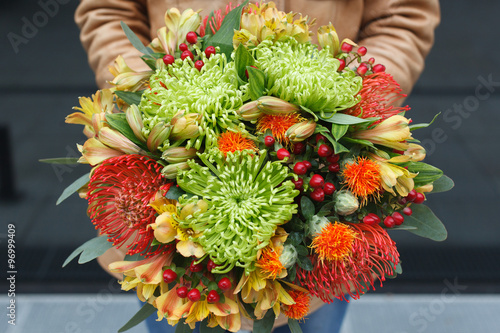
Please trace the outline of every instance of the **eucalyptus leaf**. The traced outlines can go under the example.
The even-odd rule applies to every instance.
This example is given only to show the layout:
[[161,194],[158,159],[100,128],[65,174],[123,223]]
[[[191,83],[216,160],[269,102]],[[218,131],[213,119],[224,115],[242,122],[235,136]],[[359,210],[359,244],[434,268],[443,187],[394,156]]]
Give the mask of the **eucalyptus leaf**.
[[435,181],[442,177],[443,173],[441,170],[429,164],[421,162],[412,162],[407,165],[408,171],[419,174],[413,179],[415,188],[426,185]]
[[297,251],[298,255],[304,257],[308,255],[309,253],[306,247],[301,245],[295,247]]
[[200,333],[225,333],[226,331],[226,330],[219,326],[216,326],[212,328],[207,326],[208,325],[208,321],[207,318],[203,320],[200,325]]
[[154,313],[158,310],[152,305],[148,303],[145,303],[139,311],[122,327],[118,330],[119,333],[124,332],[134,327],[145,320]]
[[114,129],[118,131],[135,144],[139,147],[145,151],[149,151],[145,144],[138,139],[135,135],[133,131],[127,121],[125,113],[116,113],[112,114],[107,114],[105,115],[107,123]]
[[365,119],[341,113],[336,113],[334,114],[328,118],[329,117],[323,117],[319,116],[320,119],[324,121],[336,124],[343,125],[350,125],[357,124],[366,123],[374,121],[374,119]]
[[109,242],[107,236],[100,236],[92,239],[86,242],[79,247],[70,254],[61,267],[64,267],[75,258],[80,255],[78,263],[82,264],[90,261],[98,257],[108,250],[109,248],[113,247],[112,242]]
[[116,95],[126,103],[129,105],[139,105],[141,101],[143,90],[141,91],[135,92],[125,91],[121,91],[117,90],[116,92],[115,90],[115,95]]
[[301,211],[304,218],[308,220],[312,218],[314,216],[315,212],[315,208],[313,203],[308,197],[304,196],[302,196],[301,201]]
[[187,193],[179,187],[172,185],[168,191],[165,196],[167,199],[176,200],[178,200],[179,197]]
[[79,158],[75,158],[63,157],[61,158],[56,158],[40,159],[39,162],[51,164],[62,164],[73,165],[78,164],[78,162]]
[[87,173],[76,180],[70,185],[66,188],[58,199],[56,203],[56,205],[58,205],[70,196],[88,183],[90,179],[90,173]]
[[255,320],[253,324],[253,332],[264,333],[271,333],[275,320],[274,310],[270,309],[269,308],[263,318],[259,320]]
[[307,271],[311,271],[313,270],[313,266],[311,260],[307,257],[299,257],[301,258],[297,258],[297,262],[299,266],[300,267],[305,270]]
[[292,232],[288,235],[287,240],[287,242],[291,243],[293,246],[297,246],[301,244],[302,243],[304,234],[300,232]]
[[183,318],[184,319],[180,319],[176,326],[175,333],[192,333],[194,329],[191,329],[189,325],[187,324],[185,324],[185,319]]
[[447,231],[445,227],[442,222],[438,219],[431,209],[424,205],[420,204],[412,205],[413,215],[405,217],[404,226],[414,227],[417,229],[412,229],[408,231],[422,237],[430,239],[436,241],[444,241],[447,237]]
[[288,325],[291,333],[301,333],[303,332],[297,320],[291,319],[293,318],[288,318]]
[[436,114],[430,123],[426,123],[412,124],[408,126],[411,132],[412,131],[418,129],[425,128],[431,125],[437,118],[441,113],[440,111],[438,114]]
[[374,149],[377,149],[372,142],[371,142],[367,140],[350,138],[348,137],[344,137],[341,139],[354,144],[359,144],[365,146],[367,146]]
[[251,100],[256,100],[262,96],[263,96],[265,87],[265,73],[261,70],[253,67],[247,66],[246,69],[248,71],[249,79],[249,92]]
[[131,43],[136,49],[144,54],[151,54],[153,53],[150,49],[143,45],[141,41],[133,31],[129,28],[127,24],[122,21],[121,20],[120,24],[127,37]]
[[450,190],[454,187],[454,183],[452,179],[445,175],[442,175],[441,177],[433,182],[433,190],[429,193],[434,193],[445,192]]

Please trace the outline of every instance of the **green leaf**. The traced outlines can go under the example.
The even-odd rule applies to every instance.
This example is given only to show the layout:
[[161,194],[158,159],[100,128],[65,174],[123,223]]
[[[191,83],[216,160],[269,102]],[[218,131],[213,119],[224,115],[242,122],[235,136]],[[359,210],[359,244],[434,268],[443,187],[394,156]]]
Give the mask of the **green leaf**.
[[227,59],[230,60],[231,58],[231,54],[233,51],[233,42],[234,30],[240,30],[240,24],[242,11],[244,7],[250,0],[246,0],[239,6],[229,12],[225,17],[222,23],[220,28],[215,35],[212,36],[207,39],[206,46],[210,46],[219,47],[221,53],[225,54]]
[[315,208],[313,203],[308,197],[304,196],[302,196],[301,201],[301,211],[304,218],[308,220],[310,219],[314,216],[315,212]]
[[[251,304],[246,303],[241,300],[239,301],[240,305],[243,305],[244,308],[248,314],[251,318],[251,319],[255,320],[256,318],[254,314],[255,309],[254,308]],[[241,292],[240,294],[239,293],[241,299]]]
[[[210,23],[215,16],[215,11],[212,11],[208,16],[208,18],[205,25],[205,37],[207,37],[207,39],[211,36],[213,35],[212,30],[210,27]],[[204,48],[206,48],[207,45],[205,44]]]
[[[304,111],[308,113],[313,116],[315,121],[317,122],[319,119],[317,115],[311,110],[304,106],[300,105],[300,108]],[[320,124],[319,126],[321,126]],[[318,127],[318,124],[317,125]]]
[[107,123],[114,129],[121,133],[135,144],[145,151],[149,151],[147,147],[136,137],[133,131],[127,121],[125,113],[116,113],[112,114],[107,114],[105,115]]
[[302,330],[297,320],[291,319],[292,318],[288,318],[288,325],[291,333],[302,333]]
[[304,234],[300,232],[291,232],[288,237],[287,240],[287,242],[291,243],[292,245],[297,246],[302,243]]
[[115,95],[116,95],[126,103],[129,105],[140,105],[142,95],[144,90],[136,92],[124,91],[117,91],[119,90],[115,91]]
[[246,47],[242,44],[240,44],[236,50],[235,53],[235,65],[238,75],[241,80],[246,81],[247,79],[245,72],[247,70],[247,66],[251,66],[254,65],[255,61],[253,57]]
[[79,158],[75,158],[64,157],[60,158],[54,158],[44,159],[40,159],[39,162],[51,164],[66,164],[71,165],[78,164],[78,162]]
[[412,124],[408,126],[411,132],[412,131],[418,129],[425,128],[431,125],[437,118],[441,113],[440,111],[438,114],[436,114],[430,123],[426,123]]
[[428,184],[437,180],[442,177],[443,173],[441,170],[429,164],[421,162],[412,162],[407,165],[408,171],[419,174],[413,179],[415,187],[419,187]]
[[413,214],[410,216],[406,216],[404,223],[407,226],[411,226],[417,228],[408,231],[422,237],[430,239],[436,241],[444,241],[447,237],[447,232],[445,227],[443,224],[427,206],[421,204],[417,205],[412,205]]
[[291,281],[293,282],[295,280],[296,276],[296,265],[293,265],[293,266],[287,269],[288,274],[287,276],[290,280]]
[[253,326],[253,332],[264,333],[271,333],[275,321],[275,317],[273,309],[269,309],[263,318],[259,320],[255,320]]
[[246,68],[248,72],[249,78],[249,91],[250,97],[252,100],[256,100],[263,95],[265,87],[265,73],[261,70],[253,67],[247,66]]
[[172,185],[169,190],[166,194],[165,197],[168,199],[174,200],[178,200],[179,197],[187,193],[179,187]]
[[136,49],[144,54],[152,54],[153,52],[145,46],[143,44],[133,31],[129,28],[127,24],[122,21],[120,23],[122,28],[125,33],[125,34],[131,43]]
[[70,196],[88,183],[90,179],[90,173],[87,173],[76,180],[70,185],[66,188],[58,199],[56,203],[56,205],[58,205]]
[[401,274],[403,273],[401,262],[401,261],[396,265],[395,272],[400,275]]
[[124,332],[134,327],[145,320],[154,313],[158,310],[152,305],[148,303],[145,303],[139,311],[122,327],[118,330],[119,333]]
[[297,262],[299,266],[300,267],[305,270],[307,271],[311,271],[313,270],[313,266],[311,260],[307,257],[299,257],[301,258],[297,258]]
[[188,324],[185,324],[185,319],[181,319],[176,326],[176,328],[175,333],[190,333],[194,331],[192,330]]
[[154,71],[156,70],[156,58],[153,57],[148,55],[145,55],[140,58]]
[[98,257],[108,250],[109,248],[113,247],[112,242],[109,242],[106,236],[100,236],[92,239],[86,242],[76,249],[70,255],[65,261],[61,267],[64,267],[75,258],[79,255],[81,255],[77,263],[82,264],[88,262]]
[[332,144],[334,151],[335,154],[338,154],[344,152],[349,152],[350,150],[341,144],[336,141],[328,132],[321,132],[330,142]]
[[335,203],[335,201],[330,201],[322,206],[320,210],[317,214],[317,216],[322,217],[327,215],[334,211]]
[[367,140],[350,138],[351,137],[344,137],[341,139],[351,143],[356,144],[358,144],[370,147],[370,148],[377,149],[372,142],[371,142]]
[[301,245],[297,246],[296,247],[296,248],[298,255],[304,257],[308,255],[309,253],[306,247],[305,247]]
[[207,326],[208,324],[208,320],[207,318],[203,320],[200,325],[200,333],[225,333],[226,331],[226,330],[219,326],[214,327],[212,328]]
[[341,138],[346,134],[348,129],[349,129],[349,125],[345,125],[335,124],[336,123],[332,124],[332,131],[331,129],[332,134],[336,141],[337,141]]
[[365,123],[374,121],[374,119],[364,119],[341,113],[336,113],[331,116],[332,117],[326,118],[319,116],[320,119],[324,121],[341,125],[349,125]]
[[433,190],[429,193],[434,193],[445,192],[450,190],[454,187],[454,183],[453,180],[445,175],[442,175],[441,177],[433,182]]

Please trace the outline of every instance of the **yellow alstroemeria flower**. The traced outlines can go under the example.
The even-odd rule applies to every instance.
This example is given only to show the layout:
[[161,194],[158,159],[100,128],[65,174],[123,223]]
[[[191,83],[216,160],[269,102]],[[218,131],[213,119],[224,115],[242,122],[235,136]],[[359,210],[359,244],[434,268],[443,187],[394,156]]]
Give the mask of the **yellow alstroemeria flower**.
[[388,155],[384,152],[379,150],[375,153],[369,153],[368,156],[379,165],[382,182],[382,186],[384,190],[396,196],[396,192],[405,198],[414,187],[414,183],[413,179],[418,175],[410,172],[403,167],[391,163],[400,161],[397,159],[390,159]]
[[408,126],[410,120],[400,115],[396,115],[384,120],[371,128],[355,132],[352,134],[352,138],[357,139],[361,139],[369,141],[373,143],[399,150],[405,151],[410,147],[406,140],[412,139],[410,130]]
[[114,67],[109,67],[109,70],[115,78],[110,82],[113,86],[112,90],[131,91],[133,92],[145,89],[147,86],[147,81],[154,72],[155,71],[144,71],[138,72],[130,68],[125,62],[125,61],[121,55],[115,59]]

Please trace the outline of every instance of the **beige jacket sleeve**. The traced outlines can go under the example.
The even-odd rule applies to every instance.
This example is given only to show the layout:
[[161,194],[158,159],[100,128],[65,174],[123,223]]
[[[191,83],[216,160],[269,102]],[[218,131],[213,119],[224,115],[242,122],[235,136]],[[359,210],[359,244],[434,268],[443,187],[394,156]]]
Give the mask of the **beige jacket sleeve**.
[[402,0],[382,1],[366,0],[358,43],[367,47],[369,57],[374,57],[377,63],[381,63],[385,65],[388,73],[392,74],[403,89],[404,93],[409,94],[424,68],[424,61],[434,42],[434,31],[440,21],[439,0]]
[[118,55],[122,55],[128,65],[133,69],[139,70],[148,68],[140,58],[141,54],[131,45],[121,27],[120,22],[125,22],[146,45],[150,42],[150,28],[147,7],[147,0],[126,1],[120,0],[107,0],[103,1],[87,0],[82,0],[75,14],[75,21],[81,30],[80,37],[83,46],[87,52],[90,66],[96,75],[96,81],[99,88],[109,87],[108,81],[114,79],[108,69],[111,66]]

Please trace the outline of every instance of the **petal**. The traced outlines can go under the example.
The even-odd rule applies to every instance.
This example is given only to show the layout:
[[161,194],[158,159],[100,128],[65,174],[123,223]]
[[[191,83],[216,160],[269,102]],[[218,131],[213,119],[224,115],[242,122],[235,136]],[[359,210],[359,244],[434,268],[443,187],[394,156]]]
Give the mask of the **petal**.
[[179,241],[176,246],[177,250],[185,257],[197,256],[195,257],[200,258],[205,255],[205,251],[203,250],[202,246],[198,244],[188,240],[189,241]]
[[223,328],[231,332],[238,332],[241,328],[241,317],[239,313],[235,313],[237,314],[232,314],[227,316],[221,317],[216,317],[218,324]]

